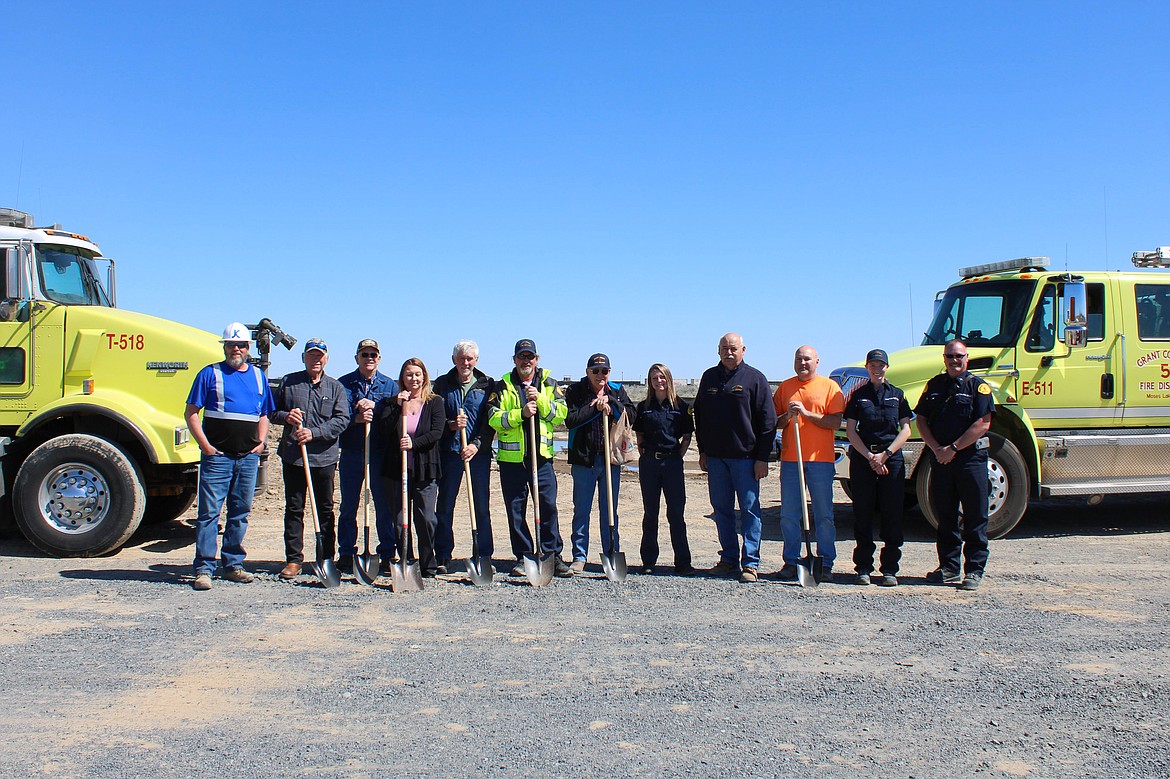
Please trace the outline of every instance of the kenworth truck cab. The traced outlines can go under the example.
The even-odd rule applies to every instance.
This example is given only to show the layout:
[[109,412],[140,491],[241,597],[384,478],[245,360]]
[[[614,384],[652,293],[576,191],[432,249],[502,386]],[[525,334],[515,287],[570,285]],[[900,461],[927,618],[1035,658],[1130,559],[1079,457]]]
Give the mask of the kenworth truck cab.
[[213,334],[159,318],[115,309],[115,266],[88,237],[54,227],[34,227],[31,214],[0,208],[0,496],[0,525],[14,522],[33,545],[54,556],[94,556],[120,548],[144,520],[170,520],[189,508],[196,494],[199,448],[189,437],[182,414],[195,371],[223,357],[222,348]]
[[[929,379],[943,370],[942,348],[949,339],[960,338],[968,346],[968,369],[989,383],[997,406],[989,436],[989,537],[1006,536],[1022,518],[1030,500],[1056,496],[1085,496],[1094,504],[1107,494],[1170,491],[1170,275],[1157,269],[1170,268],[1170,246],[1133,254],[1135,271],[1050,272],[1047,257],[1033,257],[960,269],[960,281],[937,295],[934,316],[921,345],[891,353],[887,379],[904,390],[912,408]],[[908,487],[931,525],[938,525],[929,494],[933,458],[923,456],[924,445],[916,431],[904,449]],[[831,372],[847,396],[869,379],[864,367],[850,366]],[[848,491],[847,441],[842,432],[837,441],[837,477]]]

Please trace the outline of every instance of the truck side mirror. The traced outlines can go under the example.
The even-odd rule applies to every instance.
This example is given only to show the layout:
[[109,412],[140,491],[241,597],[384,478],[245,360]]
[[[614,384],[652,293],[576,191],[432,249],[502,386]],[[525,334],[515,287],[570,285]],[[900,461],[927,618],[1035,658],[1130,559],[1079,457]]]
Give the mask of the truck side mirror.
[[19,250],[14,247],[0,250],[0,261],[2,265],[0,269],[0,321],[9,322],[15,321],[19,305]]
[[1064,327],[1064,344],[1071,348],[1084,347],[1087,343],[1087,297],[1086,286],[1083,282],[1069,281],[1062,284],[1061,311]]

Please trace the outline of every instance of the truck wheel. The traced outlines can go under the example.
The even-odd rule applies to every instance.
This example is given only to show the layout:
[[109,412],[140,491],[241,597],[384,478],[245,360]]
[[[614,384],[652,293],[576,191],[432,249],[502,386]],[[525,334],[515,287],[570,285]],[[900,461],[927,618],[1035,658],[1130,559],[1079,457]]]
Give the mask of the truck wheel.
[[[1027,507],[1029,488],[1026,465],[1019,451],[1012,442],[992,432],[989,436],[990,442],[988,464],[989,494],[989,519],[987,532],[989,540],[1005,537],[1021,520]],[[931,473],[935,463],[933,457],[927,455],[922,458],[916,477],[916,489],[919,505],[926,519],[932,527],[937,528],[938,522],[933,503],[929,498]]]
[[83,557],[97,556],[121,547],[139,526],[144,512],[145,494],[135,465],[118,447],[102,439],[85,434],[69,434],[52,439],[34,449],[21,466],[15,479],[13,501],[16,523],[27,539],[37,548],[51,555]]
[[147,496],[142,524],[158,524],[168,522],[178,518],[193,505],[197,496],[197,486],[191,486],[183,489],[179,494],[171,495]]

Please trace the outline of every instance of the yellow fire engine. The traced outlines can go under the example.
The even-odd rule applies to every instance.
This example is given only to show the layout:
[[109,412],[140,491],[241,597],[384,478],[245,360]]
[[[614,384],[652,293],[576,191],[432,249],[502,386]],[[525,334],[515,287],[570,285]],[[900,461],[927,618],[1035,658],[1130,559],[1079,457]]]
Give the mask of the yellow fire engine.
[[[942,370],[942,347],[949,339],[962,339],[968,347],[968,369],[992,385],[997,408],[989,435],[989,537],[1003,537],[1022,519],[1029,500],[1057,496],[1086,496],[1094,503],[1107,494],[1170,491],[1170,275],[1157,270],[1170,268],[1170,246],[1133,254],[1134,271],[1050,272],[1047,257],[1032,257],[960,269],[960,281],[936,296],[935,313],[921,345],[891,353],[887,379],[904,390],[912,407],[929,379]],[[935,525],[935,514],[928,498],[932,458],[923,456],[923,442],[915,436],[905,448],[908,491],[915,494],[927,519]],[[831,373],[848,395],[869,378],[864,368],[850,366]],[[839,439],[837,478],[848,488],[847,440]]]

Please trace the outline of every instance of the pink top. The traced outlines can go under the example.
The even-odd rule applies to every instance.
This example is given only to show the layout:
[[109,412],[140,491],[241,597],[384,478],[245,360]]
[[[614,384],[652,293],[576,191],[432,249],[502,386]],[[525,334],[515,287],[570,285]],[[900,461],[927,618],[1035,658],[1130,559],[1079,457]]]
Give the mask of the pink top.
[[[421,413],[421,407],[418,413],[406,414],[404,418],[406,435],[410,436],[412,440],[415,436]],[[413,467],[413,450],[408,450],[407,464],[409,468]]]

